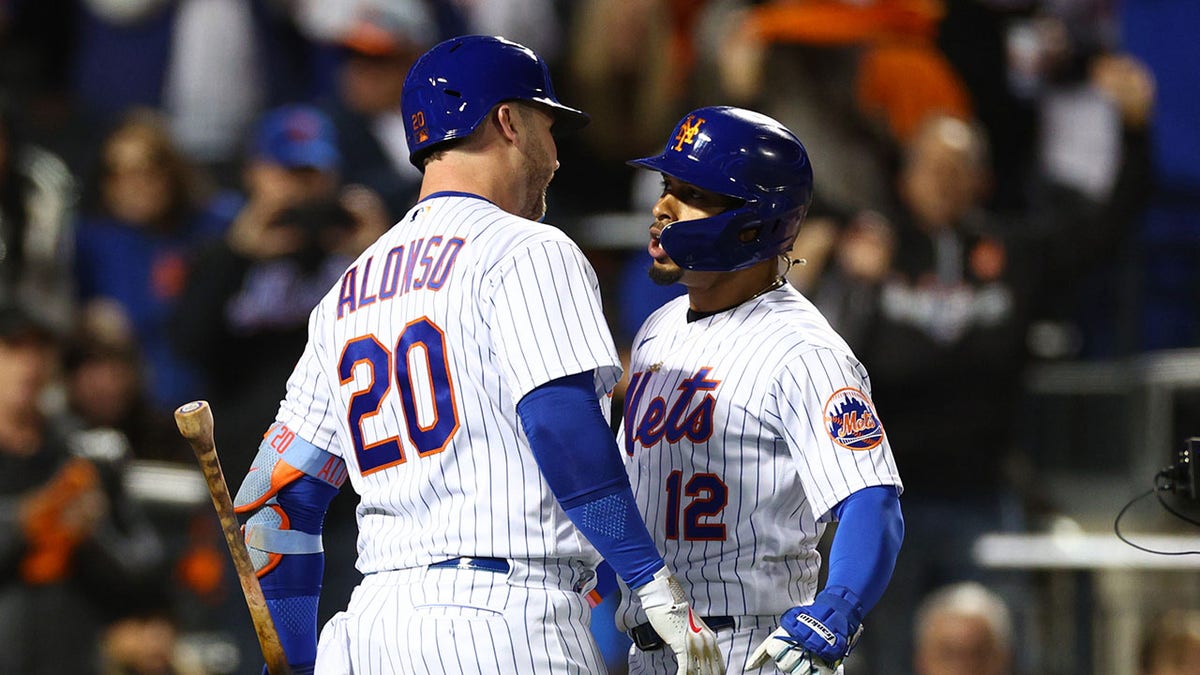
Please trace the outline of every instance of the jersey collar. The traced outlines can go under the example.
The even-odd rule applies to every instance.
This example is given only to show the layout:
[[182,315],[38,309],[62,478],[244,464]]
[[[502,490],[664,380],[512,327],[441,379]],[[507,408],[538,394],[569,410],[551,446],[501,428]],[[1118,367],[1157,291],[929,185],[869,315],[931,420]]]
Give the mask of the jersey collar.
[[486,202],[495,206],[495,204],[489,200],[479,195],[467,192],[457,191],[440,191],[438,192],[432,193],[417,202],[418,204],[432,199],[444,197],[458,197],[478,199]]

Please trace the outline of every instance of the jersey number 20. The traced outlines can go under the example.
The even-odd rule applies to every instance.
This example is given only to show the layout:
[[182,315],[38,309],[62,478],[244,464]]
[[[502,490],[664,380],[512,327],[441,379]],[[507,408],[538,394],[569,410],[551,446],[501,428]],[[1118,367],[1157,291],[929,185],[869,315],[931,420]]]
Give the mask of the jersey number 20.
[[[393,376],[402,407],[408,439],[421,457],[442,452],[459,427],[443,331],[426,317],[406,324],[393,350],[389,351],[374,335],[361,336],[347,342],[339,362],[339,377],[343,386],[354,381],[356,366],[366,364],[369,370],[369,385],[352,394],[349,401],[347,419],[360,470],[365,475],[405,462],[404,445],[397,434],[367,445],[364,441],[362,425],[364,419],[377,415],[385,399],[391,393]],[[432,412],[422,424],[417,404],[418,395],[431,404]],[[424,356],[424,377],[410,367],[410,358],[414,356]]]

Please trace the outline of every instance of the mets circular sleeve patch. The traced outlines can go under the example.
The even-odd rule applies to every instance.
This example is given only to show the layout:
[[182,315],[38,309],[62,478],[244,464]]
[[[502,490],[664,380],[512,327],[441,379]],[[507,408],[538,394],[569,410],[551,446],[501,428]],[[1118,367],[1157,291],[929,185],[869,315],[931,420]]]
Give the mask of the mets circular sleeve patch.
[[884,431],[870,399],[858,388],[847,387],[835,391],[827,400],[824,406],[824,415],[826,430],[833,441],[847,449],[859,451],[872,449],[880,445],[884,437]]

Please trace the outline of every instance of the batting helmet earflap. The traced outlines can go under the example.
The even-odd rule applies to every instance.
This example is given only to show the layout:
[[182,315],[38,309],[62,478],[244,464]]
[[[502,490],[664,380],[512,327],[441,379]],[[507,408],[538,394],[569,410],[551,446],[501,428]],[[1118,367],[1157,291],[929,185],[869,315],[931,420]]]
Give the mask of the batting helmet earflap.
[[685,269],[707,271],[734,271],[780,255],[791,247],[809,207],[813,192],[813,173],[806,150],[798,138],[777,120],[753,111],[725,106],[700,108],[689,113],[676,125],[662,154],[631,161],[631,165],[653,170],[712,192],[740,199],[744,204],[711,217],[668,224],[660,235],[661,245],[673,261]]
[[558,100],[553,89],[547,64],[532,49],[497,36],[470,35],[452,38],[437,44],[422,55],[409,70],[403,88],[401,104],[411,162],[422,171],[424,157],[439,143],[467,136],[478,127],[494,106],[504,101],[517,100],[535,102],[547,108],[555,117],[554,131],[578,130],[588,123],[589,117],[581,111],[564,105]]

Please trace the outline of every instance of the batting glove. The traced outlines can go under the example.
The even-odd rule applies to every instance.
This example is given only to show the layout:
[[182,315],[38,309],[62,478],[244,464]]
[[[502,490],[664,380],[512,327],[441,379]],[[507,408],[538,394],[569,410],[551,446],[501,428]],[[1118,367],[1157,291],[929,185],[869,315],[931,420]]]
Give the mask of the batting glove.
[[677,675],[725,675],[724,661],[717,646],[716,635],[692,610],[685,597],[682,587],[666,567],[656,573],[651,581],[634,590],[638,597],[650,623],[656,632],[675,654],[678,665]]
[[774,660],[779,670],[787,673],[818,674],[833,673],[853,647],[861,633],[862,608],[857,596],[845,587],[830,587],[819,593],[812,604],[791,609],[783,615],[780,628],[773,632],[753,653],[746,667],[747,671],[760,668],[770,660]]
[[758,670],[773,659],[778,670],[784,673],[803,675],[836,675],[838,666],[827,664],[801,648],[794,647],[790,642],[790,635],[782,627],[775,630],[754,652],[745,668],[746,672]]

